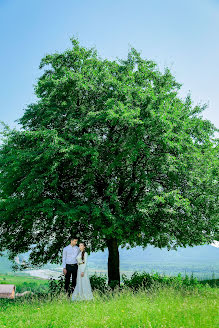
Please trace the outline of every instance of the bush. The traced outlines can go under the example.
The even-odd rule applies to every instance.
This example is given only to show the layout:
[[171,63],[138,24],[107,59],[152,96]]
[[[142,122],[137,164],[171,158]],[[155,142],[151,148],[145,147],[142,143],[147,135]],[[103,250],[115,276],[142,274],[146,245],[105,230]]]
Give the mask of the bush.
[[[185,288],[187,289],[202,288],[203,284],[197,280],[197,278],[192,275],[189,278],[188,274],[183,277],[180,273],[176,276],[167,276],[156,273],[151,274],[144,271],[142,272],[134,272],[129,279],[125,274],[122,273],[123,287],[127,287],[135,291],[139,290],[140,288],[144,288],[149,289],[153,287],[160,286],[171,286],[177,289]],[[104,293],[108,290],[113,290],[117,287],[118,283],[117,281],[111,281],[110,285],[107,284],[107,275],[97,275],[96,273],[90,276],[90,281],[92,290],[97,290]],[[56,295],[61,293],[65,291],[65,282],[64,275],[60,275],[57,281],[56,279],[50,278],[49,283],[49,292]]]
[[[90,281],[92,290],[98,290],[102,292],[105,292],[107,288],[107,279],[106,275],[102,275],[98,276],[96,273],[91,276],[90,277]],[[61,293],[64,292],[65,292],[65,278],[63,274],[58,277],[58,280],[51,278],[49,280],[49,292],[56,295]],[[70,289],[71,287],[71,283],[69,287]]]
[[187,274],[184,278],[180,273],[176,276],[172,277],[166,276],[162,276],[161,274],[157,273],[151,274],[144,271],[145,272],[138,273],[140,272],[134,272],[129,279],[125,274],[122,275],[123,283],[124,281],[124,286],[131,288],[133,290],[137,290],[140,288],[149,288],[155,285],[169,286],[171,285],[176,288],[180,288],[185,287],[189,289],[196,287],[200,288],[202,286],[197,279],[197,278],[192,275],[189,277]]
[[97,275],[96,273],[91,276],[90,277],[90,281],[92,290],[97,290],[103,292],[105,292],[107,289],[107,276],[105,275]]
[[152,276],[149,273],[143,272],[144,273],[134,272],[128,280],[127,276],[124,274],[122,274],[122,278],[124,285],[125,286],[131,288],[131,289],[136,290],[142,287],[147,288],[151,287],[153,280]]
[[65,281],[64,276],[63,274],[58,277],[58,280],[53,279],[55,278],[50,278],[49,281],[49,292],[54,295],[60,294],[61,293],[65,291]]

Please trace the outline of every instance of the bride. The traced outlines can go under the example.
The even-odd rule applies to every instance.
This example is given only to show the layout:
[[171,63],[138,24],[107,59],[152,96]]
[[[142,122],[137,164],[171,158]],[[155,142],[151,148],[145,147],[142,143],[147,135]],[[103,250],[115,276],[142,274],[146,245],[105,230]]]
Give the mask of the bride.
[[79,244],[80,252],[76,258],[78,263],[77,279],[76,284],[74,291],[72,295],[72,301],[81,300],[89,300],[93,299],[93,296],[90,283],[89,276],[88,277],[87,262],[88,254],[85,250],[85,243],[81,243]]

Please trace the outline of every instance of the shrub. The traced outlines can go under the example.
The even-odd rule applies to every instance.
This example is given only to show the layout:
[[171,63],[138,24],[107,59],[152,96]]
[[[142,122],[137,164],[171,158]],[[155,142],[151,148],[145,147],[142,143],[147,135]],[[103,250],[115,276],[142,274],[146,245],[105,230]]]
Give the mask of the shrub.
[[65,291],[64,286],[65,288],[65,282],[64,275],[60,275],[58,278],[58,280],[54,279],[55,278],[50,278],[49,281],[49,292],[54,295],[54,294],[56,295],[61,293]]
[[157,273],[151,274],[144,271],[145,272],[138,273],[140,272],[134,272],[129,279],[125,274],[122,275],[123,283],[124,281],[124,286],[131,288],[133,290],[137,290],[140,288],[149,288],[155,285],[169,286],[171,285],[176,288],[181,288],[183,287],[189,289],[197,287],[199,288],[202,286],[197,279],[197,278],[192,275],[189,277],[187,274],[184,278],[180,273],[176,276],[171,277],[167,276],[162,276],[161,274]]
[[96,273],[90,276],[90,281],[92,290],[98,290],[102,292],[105,292],[107,289],[107,276],[105,275],[97,275]]
[[153,282],[153,279],[149,273],[144,272],[140,273],[138,272],[134,272],[128,280],[127,276],[124,274],[122,274],[122,279],[124,283],[124,286],[128,287],[134,290],[136,290],[142,287],[148,288],[149,286],[150,288]]
[[[96,273],[91,276],[90,277],[90,281],[92,290],[98,290],[102,292],[105,292],[107,288],[107,279],[106,275],[102,275],[98,276]],[[65,279],[64,275],[60,275],[57,280],[53,278],[50,278],[49,281],[49,292],[56,295],[61,293],[65,291]],[[71,288],[71,286],[68,287]]]

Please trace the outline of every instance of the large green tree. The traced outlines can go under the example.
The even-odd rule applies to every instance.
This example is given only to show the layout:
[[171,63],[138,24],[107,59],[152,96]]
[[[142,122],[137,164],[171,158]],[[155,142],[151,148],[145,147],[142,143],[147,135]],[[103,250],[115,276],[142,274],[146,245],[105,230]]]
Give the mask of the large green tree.
[[23,115],[18,121],[21,126],[21,130],[11,129],[5,126],[0,151],[0,251],[8,250],[12,259],[17,253],[25,252],[31,249],[30,262],[36,266],[50,261],[59,263],[63,246],[68,242],[71,235],[77,234],[88,246],[88,251],[109,249],[108,268],[109,282],[120,281],[118,247],[128,247],[153,245],[159,247],[175,248],[209,243],[218,238],[218,217],[216,212],[218,204],[218,144],[214,134],[216,129],[211,122],[202,118],[200,114],[206,107],[202,105],[193,105],[190,94],[183,100],[179,95],[180,84],[176,82],[168,67],[162,73],[153,61],[143,59],[135,49],[130,49],[126,60],[109,60],[100,58],[95,48],[88,49],[81,46],[77,39],[71,38],[72,47],[64,52],[47,55],[41,60],[40,67],[44,71],[35,86],[37,101],[26,108]]

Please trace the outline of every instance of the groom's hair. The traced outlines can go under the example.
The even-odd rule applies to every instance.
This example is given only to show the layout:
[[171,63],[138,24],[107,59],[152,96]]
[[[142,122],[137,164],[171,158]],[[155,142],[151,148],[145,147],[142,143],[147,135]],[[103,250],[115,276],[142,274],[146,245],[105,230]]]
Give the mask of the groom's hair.
[[70,238],[72,239],[70,240],[76,240],[74,239],[78,240],[78,238],[74,236]]

